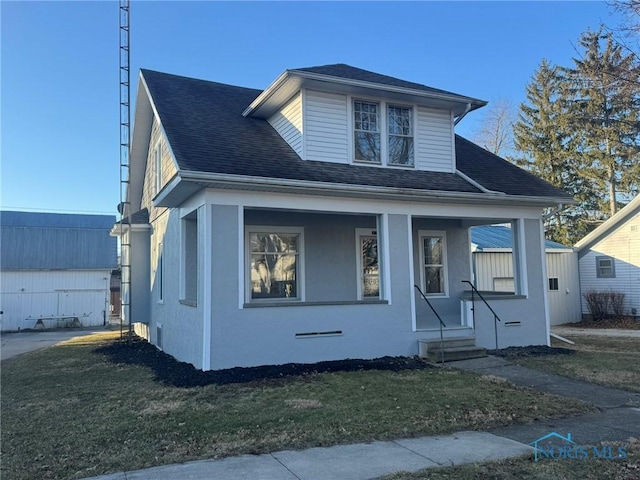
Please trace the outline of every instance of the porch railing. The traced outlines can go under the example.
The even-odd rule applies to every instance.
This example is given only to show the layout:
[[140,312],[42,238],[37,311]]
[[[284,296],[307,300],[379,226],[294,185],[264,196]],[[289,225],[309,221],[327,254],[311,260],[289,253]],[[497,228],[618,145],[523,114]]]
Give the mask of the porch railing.
[[476,324],[475,319],[475,299],[474,295],[477,294],[482,301],[494,315],[494,321],[495,343],[495,347],[497,351],[498,347],[498,336],[497,321],[501,322],[501,320],[497,314],[482,295],[470,281],[466,280],[462,280],[462,283],[466,283],[470,285],[471,289],[472,300],[472,304],[471,308],[473,317],[474,329]]
[[418,285],[413,285],[417,290],[435,315],[439,322],[440,339],[440,343],[441,363],[444,364],[444,347],[443,332],[443,328],[446,328],[446,324],[444,323],[439,315],[431,303],[426,296],[421,290]]

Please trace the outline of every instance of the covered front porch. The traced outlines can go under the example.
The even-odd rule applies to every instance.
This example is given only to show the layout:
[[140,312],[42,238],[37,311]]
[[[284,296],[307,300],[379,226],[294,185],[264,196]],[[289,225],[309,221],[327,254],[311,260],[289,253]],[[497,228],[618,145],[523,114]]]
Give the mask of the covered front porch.
[[[209,336],[204,352],[209,352],[211,368],[294,362],[308,362],[345,358],[372,358],[387,355],[417,355],[419,339],[439,338],[439,322],[415,287],[420,288],[444,322],[445,337],[474,336],[493,349],[493,324],[485,324],[481,307],[471,310],[468,281],[473,281],[469,227],[473,225],[509,221],[509,207],[489,209],[466,205],[395,203],[346,199],[293,197],[263,194],[243,198],[244,204],[233,204],[235,193],[221,194],[212,192],[198,217],[198,228],[205,240],[204,251],[211,251],[210,266],[204,265],[204,292],[211,292]],[[535,324],[529,321],[527,331],[539,332],[534,336],[511,336],[511,344],[546,343],[544,301],[539,291],[536,303],[541,304]],[[517,218],[515,227],[526,233],[528,242],[540,244],[540,221],[536,218]],[[530,303],[526,293],[518,292],[494,308],[510,320],[516,304],[522,300]],[[539,262],[540,245],[527,251],[532,257],[530,263]],[[519,271],[526,272],[525,263],[519,261]],[[504,215],[491,215],[500,209]]]

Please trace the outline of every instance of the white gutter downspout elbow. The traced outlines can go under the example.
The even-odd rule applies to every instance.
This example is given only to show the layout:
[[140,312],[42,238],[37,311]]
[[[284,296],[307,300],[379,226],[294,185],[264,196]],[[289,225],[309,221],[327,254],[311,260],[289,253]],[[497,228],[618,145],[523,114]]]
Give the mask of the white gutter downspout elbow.
[[566,206],[561,203],[559,203],[556,207],[555,209],[545,215],[543,215],[542,220],[545,221],[552,217],[564,209],[565,207]]
[[468,114],[471,109],[471,103],[467,103],[466,107],[463,113],[458,116],[454,121],[454,127]]

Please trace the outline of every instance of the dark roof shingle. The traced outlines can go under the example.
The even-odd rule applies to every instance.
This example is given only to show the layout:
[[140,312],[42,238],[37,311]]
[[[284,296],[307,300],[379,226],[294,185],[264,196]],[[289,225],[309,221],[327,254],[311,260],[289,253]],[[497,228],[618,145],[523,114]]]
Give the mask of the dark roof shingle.
[[[302,160],[265,119],[242,117],[242,112],[262,91],[146,70],[141,70],[180,170],[328,183],[454,192],[479,193],[482,192],[457,174],[414,170],[372,168],[365,166]],[[458,136],[456,142],[459,170],[489,189],[516,195],[558,196],[564,193]],[[339,65],[315,68],[322,69],[343,67]]]

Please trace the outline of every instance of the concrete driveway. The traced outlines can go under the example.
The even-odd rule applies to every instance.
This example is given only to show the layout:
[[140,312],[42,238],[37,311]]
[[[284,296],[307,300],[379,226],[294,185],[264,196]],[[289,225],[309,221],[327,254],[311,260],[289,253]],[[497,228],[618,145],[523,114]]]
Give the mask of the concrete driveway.
[[76,337],[106,332],[105,327],[97,327],[89,329],[85,329],[41,331],[7,333],[3,333],[0,337],[0,360],[5,360],[26,353],[53,346],[59,343]]

